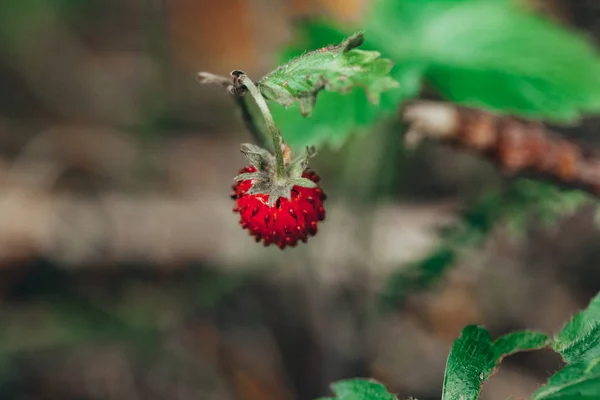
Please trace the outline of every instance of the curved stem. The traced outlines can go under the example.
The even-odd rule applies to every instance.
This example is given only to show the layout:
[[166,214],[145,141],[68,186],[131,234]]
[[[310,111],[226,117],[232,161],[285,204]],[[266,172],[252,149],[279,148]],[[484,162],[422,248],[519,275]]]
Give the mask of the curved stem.
[[282,138],[280,132],[277,128],[264,98],[256,86],[248,76],[241,76],[241,82],[248,90],[254,99],[265,119],[266,126],[272,138],[277,165],[277,176],[281,177],[285,176],[284,160],[282,150]]

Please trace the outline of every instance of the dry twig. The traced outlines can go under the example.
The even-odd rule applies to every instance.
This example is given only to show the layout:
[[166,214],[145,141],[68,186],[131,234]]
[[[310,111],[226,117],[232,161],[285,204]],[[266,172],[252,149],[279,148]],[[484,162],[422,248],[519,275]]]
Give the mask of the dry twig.
[[537,178],[549,180],[569,188],[582,189],[600,198],[600,157],[573,142],[562,138],[556,133],[548,129],[540,123],[507,116],[500,116],[487,112],[440,102],[420,101],[408,104],[401,110],[403,119],[410,125],[405,139],[409,145],[414,145],[424,138],[433,138],[470,151],[493,161],[507,172],[531,175]]

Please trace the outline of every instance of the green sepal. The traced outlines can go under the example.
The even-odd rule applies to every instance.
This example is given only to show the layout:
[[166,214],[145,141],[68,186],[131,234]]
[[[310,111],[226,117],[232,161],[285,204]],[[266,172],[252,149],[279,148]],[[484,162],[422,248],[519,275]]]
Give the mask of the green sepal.
[[277,176],[275,165],[276,164],[275,157],[266,150],[252,144],[243,144],[241,150],[257,171],[248,173],[242,173],[236,176],[233,180],[237,182],[251,180],[251,188],[246,192],[250,195],[268,195],[268,204],[271,208],[277,201],[281,197],[291,200],[291,193],[294,186],[313,188],[317,187],[317,184],[309,179],[301,177],[307,167],[310,159],[317,153],[314,147],[307,147],[303,156],[299,157],[295,160],[286,168],[284,177]]
[[300,178],[308,166],[310,159],[316,155],[316,149],[313,145],[309,147],[306,147],[305,154],[291,162],[287,169],[290,177],[295,178]]
[[301,177],[299,178],[291,178],[289,182],[295,186],[310,188],[314,188],[317,187],[317,184],[309,179]]
[[276,163],[275,158],[271,153],[264,149],[260,147],[253,144],[246,143],[241,145],[241,151],[253,166],[259,171],[266,171],[273,168]]
[[264,180],[266,176],[267,175],[261,172],[253,172],[251,173],[244,173],[237,175],[234,179],[235,183],[236,182],[247,180]]

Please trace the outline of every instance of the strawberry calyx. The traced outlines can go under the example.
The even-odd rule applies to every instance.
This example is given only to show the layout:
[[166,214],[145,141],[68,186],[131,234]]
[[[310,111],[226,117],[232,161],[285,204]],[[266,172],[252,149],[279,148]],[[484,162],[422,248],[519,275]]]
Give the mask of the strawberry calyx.
[[282,173],[277,167],[277,161],[276,157],[268,151],[258,146],[246,143],[242,145],[241,150],[249,161],[251,165],[255,167],[256,172],[250,172],[242,173],[235,177],[233,181],[237,182],[249,180],[253,183],[247,193],[250,195],[268,195],[267,205],[272,207],[279,198],[285,198],[291,200],[293,187],[296,186],[308,188],[314,188],[318,185],[311,180],[302,176],[308,166],[309,161],[316,153],[314,147],[307,147],[304,155],[293,160],[289,157],[286,157]]

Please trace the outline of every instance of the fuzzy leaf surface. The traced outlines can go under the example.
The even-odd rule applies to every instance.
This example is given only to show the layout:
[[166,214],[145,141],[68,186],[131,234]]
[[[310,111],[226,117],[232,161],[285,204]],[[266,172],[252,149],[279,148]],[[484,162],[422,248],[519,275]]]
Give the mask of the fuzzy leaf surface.
[[531,398],[531,400],[594,400],[600,398],[600,360],[596,360],[594,363],[582,362],[569,365],[558,372],[550,378],[547,384],[536,391]]
[[600,293],[590,303],[586,309],[573,317],[555,338],[552,346],[555,351],[559,352],[568,365],[550,378],[547,384],[536,391],[531,400],[588,400],[600,398]]
[[[369,130],[371,126],[384,117],[393,115],[403,99],[412,97],[418,93],[421,76],[421,67],[419,63],[398,62],[393,65],[390,75],[400,85],[381,93],[378,104],[372,103],[363,88],[356,87],[344,92],[321,91],[318,96],[318,103],[310,116],[304,117],[301,112],[299,103],[295,103],[288,109],[274,101],[269,104],[274,118],[288,144],[293,148],[300,148],[305,146],[326,144],[335,147],[341,146],[354,133],[361,133]],[[301,41],[294,46],[284,50],[280,58],[283,62],[301,55],[304,49],[324,47],[331,43],[339,43],[347,34],[325,23],[311,22],[301,28]],[[362,49],[373,50],[377,48],[367,35]]]
[[501,337],[493,343],[487,330],[477,326],[467,326],[463,331],[461,337],[455,341],[447,361],[442,396],[442,400],[474,400],[478,399],[482,383],[490,377],[496,367],[505,356],[521,351],[535,350],[547,346],[549,341],[546,334],[535,332],[517,332]]
[[585,310],[575,315],[571,321],[563,327],[561,331],[557,336],[553,344],[553,349],[559,353],[567,363],[573,363],[591,358],[600,358],[600,295],[597,295]]
[[345,93],[355,87],[363,88],[371,102],[378,103],[381,93],[398,86],[397,82],[388,75],[393,65],[390,60],[380,58],[379,52],[356,49],[365,42],[363,33],[357,33],[337,45],[332,45],[304,54],[281,66],[261,79],[258,85],[263,96],[288,108],[298,100],[302,115],[307,116],[311,114],[317,100],[317,96],[321,90]]

